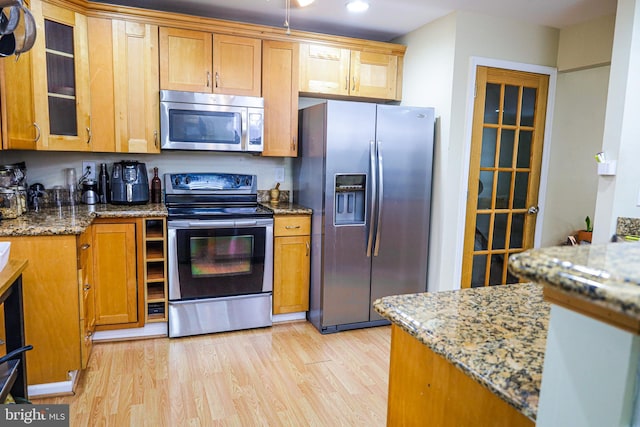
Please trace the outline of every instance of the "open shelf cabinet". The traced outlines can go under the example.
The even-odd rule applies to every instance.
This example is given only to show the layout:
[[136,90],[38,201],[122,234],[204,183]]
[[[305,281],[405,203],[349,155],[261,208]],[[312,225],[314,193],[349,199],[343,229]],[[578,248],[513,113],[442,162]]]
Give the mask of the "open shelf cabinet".
[[167,303],[168,299],[167,278],[167,252],[166,229],[166,218],[145,218],[144,223],[144,263],[146,314],[146,323],[167,321]]

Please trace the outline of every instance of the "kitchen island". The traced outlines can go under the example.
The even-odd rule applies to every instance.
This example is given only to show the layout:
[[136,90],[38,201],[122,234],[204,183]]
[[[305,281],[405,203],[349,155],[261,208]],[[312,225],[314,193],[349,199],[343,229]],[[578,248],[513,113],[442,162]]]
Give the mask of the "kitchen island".
[[573,247],[553,247],[526,251],[510,258],[510,271],[530,283],[453,291],[392,296],[376,300],[374,308],[393,323],[389,385],[388,425],[495,425],[578,426],[637,425],[640,415],[639,394],[640,326],[640,243],[611,243],[604,245],[585,245]]
[[423,293],[385,297],[374,301],[376,312],[392,321],[392,338],[388,416],[388,425],[442,425],[533,426],[536,417],[546,341],[549,306],[542,298],[542,286],[535,284],[518,284],[496,287],[479,288],[436,293]]
[[[636,242],[547,248],[529,251],[510,257],[510,271],[526,280],[532,280],[544,285],[544,298],[551,303],[550,316],[537,422],[537,426],[614,426],[637,425],[640,420],[639,389],[640,333],[640,244]],[[631,233],[621,229],[619,218],[617,234],[637,234],[638,227]]]

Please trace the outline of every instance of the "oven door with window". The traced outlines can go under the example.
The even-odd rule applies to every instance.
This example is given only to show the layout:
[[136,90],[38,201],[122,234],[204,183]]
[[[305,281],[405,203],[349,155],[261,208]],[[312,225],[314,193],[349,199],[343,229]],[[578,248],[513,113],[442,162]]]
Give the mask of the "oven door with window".
[[272,291],[272,258],[273,220],[269,218],[248,220],[220,220],[214,221],[202,220],[168,221],[169,251],[169,299],[173,301],[208,298],[214,298],[258,294]]

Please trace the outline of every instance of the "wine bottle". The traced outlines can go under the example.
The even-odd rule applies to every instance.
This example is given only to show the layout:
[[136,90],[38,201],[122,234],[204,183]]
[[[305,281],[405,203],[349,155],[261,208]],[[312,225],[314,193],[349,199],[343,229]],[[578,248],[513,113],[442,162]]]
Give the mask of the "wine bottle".
[[99,176],[98,183],[98,190],[99,202],[103,204],[110,203],[110,187],[109,176],[107,171],[107,167],[106,163],[101,163]]
[[153,167],[154,175],[151,182],[151,203],[161,203],[161,191],[162,193],[161,185],[161,181],[158,175],[158,167]]

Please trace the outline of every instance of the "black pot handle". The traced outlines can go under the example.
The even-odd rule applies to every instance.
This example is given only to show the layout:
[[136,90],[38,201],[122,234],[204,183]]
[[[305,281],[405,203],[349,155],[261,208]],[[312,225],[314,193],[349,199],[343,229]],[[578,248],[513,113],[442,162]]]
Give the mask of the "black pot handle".
[[16,349],[12,351],[1,357],[0,358],[0,364],[4,363],[9,360],[13,358],[21,353],[31,350],[34,347],[31,345],[27,345]]

